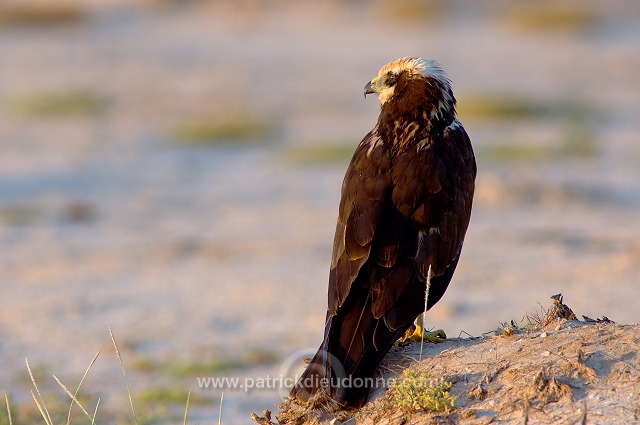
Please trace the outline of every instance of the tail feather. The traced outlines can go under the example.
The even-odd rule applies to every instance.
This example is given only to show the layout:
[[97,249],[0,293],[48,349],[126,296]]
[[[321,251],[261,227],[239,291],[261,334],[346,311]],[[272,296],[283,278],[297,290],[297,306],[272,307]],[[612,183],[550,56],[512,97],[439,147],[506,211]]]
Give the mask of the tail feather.
[[319,395],[325,395],[347,408],[359,408],[366,403],[371,389],[376,386],[374,376],[378,366],[393,344],[406,330],[411,324],[391,331],[386,325],[383,318],[376,319],[372,313],[371,300],[366,296],[362,297],[350,295],[337,316],[329,317],[326,324],[324,341],[296,385],[292,390],[290,396],[304,403]]
[[331,392],[330,382],[329,381],[331,374],[327,367],[330,363],[322,361],[326,352],[324,343],[323,343],[291,391],[290,397],[305,403],[315,397],[322,395],[330,396]]

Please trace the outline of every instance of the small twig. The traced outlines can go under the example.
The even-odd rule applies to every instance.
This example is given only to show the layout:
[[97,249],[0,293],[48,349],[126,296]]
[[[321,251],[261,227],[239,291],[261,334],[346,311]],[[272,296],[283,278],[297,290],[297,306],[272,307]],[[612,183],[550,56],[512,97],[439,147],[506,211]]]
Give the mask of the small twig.
[[467,332],[463,330],[461,330],[459,334],[458,338],[461,338],[462,333],[463,334],[467,335],[470,339],[480,338],[481,337],[476,337]]
[[263,412],[263,417],[259,417],[257,414],[253,413],[251,415],[251,419],[256,422],[260,425],[276,425],[271,422],[271,411],[265,409]]
[[109,326],[109,332],[115,349],[116,355],[120,363],[121,368],[129,400],[135,424],[139,425],[135,412],[133,401],[128,383],[122,357],[121,357],[116,341],[112,332],[111,328]]

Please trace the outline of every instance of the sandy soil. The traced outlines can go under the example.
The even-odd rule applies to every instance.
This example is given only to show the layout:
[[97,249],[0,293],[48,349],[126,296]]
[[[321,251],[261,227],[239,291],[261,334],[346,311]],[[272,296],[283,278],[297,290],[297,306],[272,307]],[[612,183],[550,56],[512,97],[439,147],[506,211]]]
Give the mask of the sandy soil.
[[[596,21],[585,28],[562,30],[515,26],[508,7],[499,5],[487,10],[454,1],[446,8],[410,17],[381,2],[369,7],[333,2],[259,5],[252,3],[178,6],[165,2],[144,2],[136,5],[94,1],[81,22],[58,25],[0,25],[0,146],[0,300],[0,388],[18,402],[30,402],[30,386],[24,379],[24,357],[45,372],[77,383],[97,349],[105,349],[85,382],[88,390],[102,394],[104,406],[125,412],[128,405],[107,328],[112,327],[126,360],[134,364],[128,375],[134,392],[155,385],[181,386],[218,401],[220,391],[199,389],[194,375],[166,376],[142,371],[135,363],[244,358],[257,350],[279,359],[215,374],[257,376],[277,373],[282,361],[298,350],[315,350],[321,339],[326,303],[326,280],[340,185],[348,158],[329,163],[291,161],[290,151],[302,147],[342,144],[353,147],[372,126],[379,108],[375,99],[362,99],[362,88],[382,64],[403,55],[421,55],[439,60],[451,76],[464,123],[478,153],[478,190],[463,256],[451,288],[429,316],[432,325],[455,337],[463,331],[476,336],[538,307],[549,295],[562,292],[579,314],[607,316],[619,323],[638,323],[640,252],[638,218],[640,211],[640,92],[640,11],[633,1],[608,5],[586,2]],[[172,140],[172,129],[191,118],[255,116],[276,123],[277,132],[263,142],[240,146],[183,145]],[[99,112],[43,114],[24,106],[33,96],[85,92],[101,104]],[[225,391],[224,412],[226,423],[243,423],[251,413],[278,402],[279,391]],[[506,97],[544,105],[546,112],[521,116],[465,113],[464,105]],[[192,409],[200,424],[217,422],[217,401]],[[587,155],[564,146],[575,136],[588,142]],[[576,114],[564,112],[577,103]]]
[[[394,348],[381,366],[381,376],[388,380],[401,379],[403,371],[424,372],[423,377],[431,376],[433,382],[416,380],[408,385],[438,385],[442,382],[452,384],[447,394],[455,398],[452,410],[424,411],[419,408],[407,408],[394,393],[403,390],[379,388],[374,399],[357,412],[333,411],[329,408],[306,410],[290,402],[283,403],[283,409],[277,416],[279,424],[314,423],[336,423],[336,417],[342,422],[361,424],[490,424],[515,424],[530,423],[553,424],[627,424],[640,422],[640,404],[637,395],[640,390],[640,370],[637,353],[640,331],[638,326],[595,323],[565,319],[551,323],[543,329],[511,332],[507,335],[448,340],[441,344],[427,344],[422,351],[423,360],[419,362],[420,342],[414,342]],[[416,386],[407,391],[411,400],[418,400]],[[258,422],[269,423],[258,415]]]

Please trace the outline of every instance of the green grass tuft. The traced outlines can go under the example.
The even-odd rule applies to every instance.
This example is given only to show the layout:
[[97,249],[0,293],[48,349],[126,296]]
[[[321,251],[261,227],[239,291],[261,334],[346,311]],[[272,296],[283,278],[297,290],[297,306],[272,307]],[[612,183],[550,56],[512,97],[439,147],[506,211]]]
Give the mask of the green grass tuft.
[[544,105],[530,98],[519,96],[494,93],[472,94],[465,96],[460,96],[460,100],[458,104],[458,112],[462,120],[469,118],[476,119],[519,118],[539,118],[547,116],[551,113],[551,109],[548,105]]
[[523,95],[500,93],[468,93],[460,95],[457,108],[460,118],[464,121],[468,119],[487,120],[522,119],[542,120],[561,119],[574,124],[589,122],[601,118],[599,114],[586,102],[579,99],[568,99],[564,101],[556,102],[545,101]]
[[540,2],[523,2],[515,3],[506,9],[503,18],[506,24],[516,29],[543,32],[550,31],[581,32],[592,29],[599,24],[599,17],[596,11],[589,8],[589,5],[581,1],[565,1],[561,2],[551,1],[544,1]]
[[22,205],[0,205],[0,222],[9,225],[29,225],[43,220],[45,216],[45,212],[42,207],[35,205],[29,205],[26,204]]
[[527,120],[531,122],[560,124],[560,130],[554,145],[541,145],[537,140],[507,140],[476,148],[478,159],[494,162],[540,162],[561,159],[586,159],[593,158],[599,153],[594,125],[601,116],[589,105],[576,99],[571,99],[561,102],[542,102],[531,98],[492,93],[462,96],[459,111],[462,122],[468,119],[494,123],[506,121]]
[[194,118],[177,125],[169,130],[171,144],[185,146],[194,145],[199,146],[214,145],[246,145],[257,144],[273,137],[276,131],[276,127],[266,119],[252,117],[251,113],[234,117],[226,118],[211,117],[213,118]]
[[247,365],[243,360],[223,359],[204,361],[199,362],[195,361],[176,360],[166,364],[160,365],[159,369],[164,373],[171,376],[181,376],[207,374],[217,373],[242,368]]
[[192,393],[189,397],[189,389],[182,387],[162,387],[158,386],[146,389],[139,392],[133,397],[136,404],[144,408],[144,405],[151,404],[176,405],[184,405],[189,398],[191,404],[213,404],[216,400],[213,398],[200,396]]
[[394,382],[391,386],[390,391],[392,408],[408,413],[414,412],[418,410],[438,412],[450,412],[454,407],[454,402],[458,398],[449,394],[452,384],[447,382],[435,384],[430,373],[418,370],[406,369]]
[[476,149],[478,159],[487,162],[495,163],[512,162],[521,162],[536,163],[550,161],[558,158],[558,149],[551,149],[553,148],[539,146],[534,143],[497,143],[481,147]]
[[419,22],[439,18],[443,15],[444,4],[435,0],[398,0],[396,1],[380,1],[376,3],[378,15],[387,22],[394,22],[400,24],[405,24]]
[[192,376],[199,376],[246,368],[251,366],[271,364],[279,360],[279,356],[271,351],[256,348],[248,350],[245,354],[232,357],[223,357],[200,361],[180,358],[173,358],[163,361],[159,361],[146,357],[138,357],[131,362],[130,367],[138,372],[151,373],[160,373],[167,376],[177,377]]
[[307,165],[344,164],[348,163],[355,150],[355,145],[352,141],[348,142],[326,141],[328,142],[321,141],[305,146],[298,146],[285,149],[282,150],[282,156],[286,161],[294,164]]
[[541,146],[532,141],[525,143],[521,141],[509,143],[505,142],[501,143],[495,143],[487,146],[483,146],[476,149],[476,155],[478,160],[491,163],[517,162],[522,163],[536,163],[572,159],[590,159],[596,157],[599,151],[594,138],[591,134],[573,133],[566,134],[559,145],[549,146]]
[[108,103],[104,97],[96,93],[90,91],[79,89],[68,89],[68,90],[48,92],[26,94],[13,97],[10,101],[9,107],[17,115],[30,118],[37,117],[91,116],[97,115],[105,111]]

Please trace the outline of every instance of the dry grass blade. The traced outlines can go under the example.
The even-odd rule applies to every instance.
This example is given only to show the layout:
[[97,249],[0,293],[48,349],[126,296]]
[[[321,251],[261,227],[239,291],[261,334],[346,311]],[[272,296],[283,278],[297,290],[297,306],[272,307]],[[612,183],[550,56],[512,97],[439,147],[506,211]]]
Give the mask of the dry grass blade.
[[98,398],[95,409],[94,408],[94,413],[92,417],[92,423],[95,423],[95,418],[97,415],[97,413],[100,401],[100,398]]
[[31,393],[35,403],[42,416],[44,420],[47,425],[53,425],[52,423],[47,417],[43,408],[38,400],[32,389]]
[[428,303],[428,299],[432,274],[432,269],[430,263],[428,270],[426,283],[425,296],[425,301],[424,310],[422,313],[422,317],[421,340],[419,357],[419,361],[423,361],[422,360],[424,341],[424,323],[426,323],[426,314]]
[[37,385],[31,369],[27,357],[25,360],[28,372],[39,399],[42,404],[41,406],[32,390],[32,395],[35,401],[37,406],[41,413],[45,422],[49,425],[53,425],[53,421],[52,421],[43,399]]
[[222,393],[221,396],[220,403],[219,416],[218,421],[218,425],[221,425],[222,410],[224,397],[224,393]]
[[347,424],[351,422],[356,422],[358,418],[362,417],[366,415],[369,415],[375,412],[375,408],[366,409],[362,408],[359,412],[343,422],[341,422],[342,424],[343,425]]
[[71,393],[63,383],[54,375],[53,376],[53,377],[56,381],[71,399],[79,406],[82,411],[88,418],[92,420],[92,425],[96,425],[92,417],[77,399],[75,395]]
[[189,407],[191,392],[192,392],[191,389],[190,389],[188,394],[186,403],[185,412],[184,416],[183,425],[186,425],[187,423],[187,419],[188,415]]
[[72,410],[75,400],[80,389],[89,371],[95,362],[101,352],[101,350],[99,350],[93,358],[85,372],[83,376],[74,393],[74,398],[72,398],[72,401],[69,408],[68,415],[67,425],[71,425],[71,418]]
[[116,355],[120,363],[121,368],[129,400],[133,416],[134,422],[137,425],[139,424],[135,412],[133,401],[128,383],[124,366],[123,360],[121,356],[114,336],[112,331],[109,326],[109,332],[115,349]]
[[13,425],[12,418],[11,410],[9,401],[8,396],[5,392],[5,400],[7,409],[8,419],[9,425]]
[[527,319],[529,326],[535,328],[540,328],[544,326],[544,322],[549,313],[550,309],[545,308],[543,305],[538,302],[539,309],[532,312],[527,313],[523,319]]

